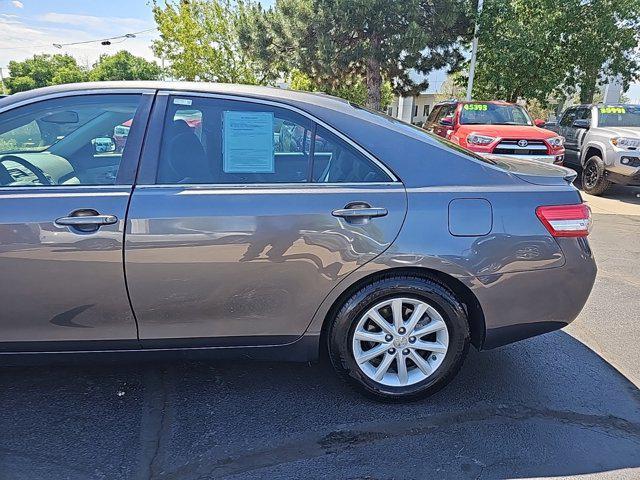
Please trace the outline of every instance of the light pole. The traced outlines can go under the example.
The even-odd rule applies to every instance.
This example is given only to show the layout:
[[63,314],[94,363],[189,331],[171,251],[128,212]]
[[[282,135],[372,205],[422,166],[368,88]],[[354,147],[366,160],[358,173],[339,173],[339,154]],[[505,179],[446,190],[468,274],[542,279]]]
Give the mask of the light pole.
[[472,93],[475,71],[477,51],[478,42],[479,26],[479,19],[482,12],[483,0],[478,0],[477,17],[475,25],[474,36],[472,43],[472,51],[470,64],[469,77],[466,95],[466,100],[471,102],[472,98]]
[[1,66],[0,68],[0,82],[2,89],[2,94],[6,94],[6,89],[4,81],[3,72],[3,70]]

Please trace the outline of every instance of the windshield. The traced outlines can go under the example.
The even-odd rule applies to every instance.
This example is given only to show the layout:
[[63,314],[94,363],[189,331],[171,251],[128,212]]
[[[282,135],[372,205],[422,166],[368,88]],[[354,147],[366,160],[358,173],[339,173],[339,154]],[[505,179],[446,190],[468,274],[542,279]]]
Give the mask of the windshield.
[[516,125],[531,126],[532,122],[527,112],[522,107],[515,105],[507,105],[484,103],[469,103],[463,105],[460,116],[460,124],[471,125]]
[[598,127],[640,127],[640,106],[636,105],[628,105],[624,106],[605,106],[597,108],[599,117],[598,122]]

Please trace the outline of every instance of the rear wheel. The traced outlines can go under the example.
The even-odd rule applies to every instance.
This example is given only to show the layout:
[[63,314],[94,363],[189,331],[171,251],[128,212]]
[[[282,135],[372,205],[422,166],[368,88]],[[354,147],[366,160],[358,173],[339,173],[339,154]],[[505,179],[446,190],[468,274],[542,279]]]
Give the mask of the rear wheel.
[[393,276],[380,279],[364,287],[348,299],[335,317],[328,336],[330,359],[337,373],[352,386],[371,397],[383,400],[407,400],[420,398],[431,395],[446,385],[457,373],[468,351],[469,339],[469,328],[465,312],[461,304],[452,292],[442,284],[422,277],[406,276]]
[[603,160],[598,156],[592,156],[587,161],[584,166],[581,179],[582,183],[582,189],[587,193],[593,195],[601,195],[611,186],[611,182],[605,178],[605,170]]

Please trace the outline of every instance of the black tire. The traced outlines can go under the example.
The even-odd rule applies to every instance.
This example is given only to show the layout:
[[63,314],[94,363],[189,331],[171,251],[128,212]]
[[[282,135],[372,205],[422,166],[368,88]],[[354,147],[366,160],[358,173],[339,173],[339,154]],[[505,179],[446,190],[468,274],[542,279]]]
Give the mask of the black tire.
[[600,157],[595,155],[588,159],[583,168],[581,177],[582,189],[587,193],[591,195],[598,196],[604,194],[611,185],[611,182],[605,178],[605,172],[604,163]]
[[[424,277],[407,275],[395,275],[382,277],[363,287],[346,300],[333,319],[327,335],[329,358],[334,368],[341,378],[357,390],[371,398],[384,401],[409,401],[427,397],[435,393],[448,384],[458,372],[468,352],[470,337],[467,315],[461,303],[450,289],[438,282]],[[402,297],[418,299],[426,302],[438,311],[447,325],[449,337],[449,346],[441,365],[429,376],[416,384],[405,386],[388,386],[377,382],[365,375],[356,362],[353,353],[352,343],[353,335],[360,317],[376,304],[392,297]]]

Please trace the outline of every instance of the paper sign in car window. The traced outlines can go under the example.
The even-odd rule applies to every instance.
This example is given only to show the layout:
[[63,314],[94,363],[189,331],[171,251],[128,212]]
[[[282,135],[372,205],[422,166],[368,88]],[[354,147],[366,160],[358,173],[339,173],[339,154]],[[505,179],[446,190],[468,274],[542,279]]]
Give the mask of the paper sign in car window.
[[487,104],[464,104],[463,108],[464,110],[473,111],[487,111]]
[[274,116],[272,112],[224,111],[223,116],[223,172],[228,173],[275,173],[274,156],[274,136],[273,132]]
[[623,107],[618,107],[606,106],[600,108],[600,113],[605,114],[625,114],[627,110]]

